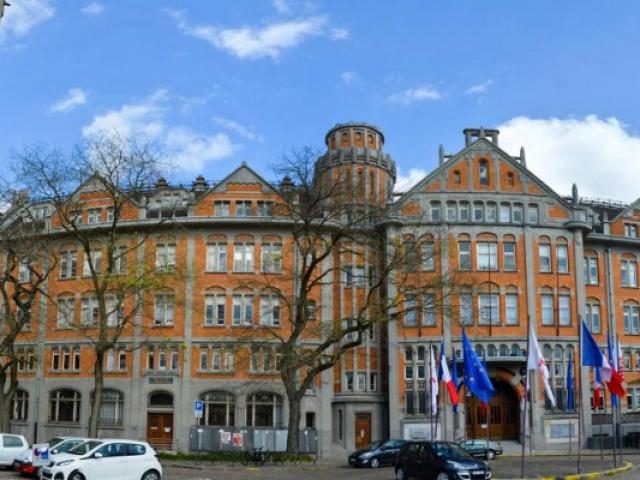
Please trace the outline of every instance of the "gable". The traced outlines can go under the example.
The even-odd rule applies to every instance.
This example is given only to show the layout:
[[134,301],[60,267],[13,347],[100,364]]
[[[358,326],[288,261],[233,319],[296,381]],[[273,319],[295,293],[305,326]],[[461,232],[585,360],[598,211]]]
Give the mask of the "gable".
[[207,192],[203,196],[203,197],[210,193],[244,192],[263,193],[268,193],[270,194],[279,193],[270,183],[265,180],[258,174],[244,163],[243,164],[214,186]]

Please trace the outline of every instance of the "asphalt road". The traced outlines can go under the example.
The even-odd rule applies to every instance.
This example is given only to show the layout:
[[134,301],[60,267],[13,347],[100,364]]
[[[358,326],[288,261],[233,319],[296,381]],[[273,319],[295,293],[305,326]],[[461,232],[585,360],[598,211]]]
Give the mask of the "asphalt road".
[[[222,478],[226,480],[297,480],[301,478],[312,480],[393,480],[393,468],[382,468],[375,470],[350,468],[345,465],[326,465],[249,468],[233,467],[185,468],[166,462],[164,466],[164,480],[218,480]],[[546,475],[567,475],[576,473],[576,457],[554,456],[526,458],[526,478],[534,478]],[[494,479],[520,479],[520,459],[515,457],[497,459],[491,463]],[[602,471],[613,466],[610,459],[601,460],[599,456],[583,457],[582,472]],[[637,480],[640,476],[640,468],[634,466],[634,469],[611,478],[618,480]],[[0,479],[21,478],[16,474],[10,471],[0,471]],[[640,454],[626,456],[625,460],[640,466]]]

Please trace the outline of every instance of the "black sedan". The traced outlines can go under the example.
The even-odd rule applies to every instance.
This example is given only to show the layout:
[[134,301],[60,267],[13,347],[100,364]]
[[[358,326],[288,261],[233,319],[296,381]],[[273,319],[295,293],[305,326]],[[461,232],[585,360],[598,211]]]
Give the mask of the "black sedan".
[[366,467],[377,468],[386,465],[390,466],[395,464],[397,455],[402,447],[406,442],[405,440],[392,440],[374,442],[365,449],[358,450],[350,455],[348,459],[349,465],[355,467]]
[[457,445],[450,442],[411,441],[406,443],[398,455],[395,470],[395,480],[406,480],[410,478],[416,478],[428,480],[491,480],[491,469],[489,465],[472,457]]
[[475,439],[473,440],[469,440],[458,443],[458,445],[470,454],[470,455],[483,458],[487,460],[493,460],[498,455],[502,455],[503,451],[503,448],[501,444],[483,439]]

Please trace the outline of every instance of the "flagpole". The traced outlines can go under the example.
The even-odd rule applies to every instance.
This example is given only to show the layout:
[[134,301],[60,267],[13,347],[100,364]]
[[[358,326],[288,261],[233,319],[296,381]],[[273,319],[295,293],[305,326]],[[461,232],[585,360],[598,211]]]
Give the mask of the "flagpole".
[[[614,468],[617,467],[617,439],[616,416],[617,406],[620,400],[616,395],[614,400],[614,394],[611,394],[611,420],[613,443],[613,458]],[[607,350],[610,362],[617,372],[620,368],[617,364],[617,352],[614,353],[615,346],[611,334],[610,329],[607,335]]]
[[527,422],[527,404],[529,377],[528,358],[530,354],[529,350],[530,330],[530,324],[529,326],[530,318],[527,314],[527,353],[526,366],[525,383],[524,400],[523,411],[521,417],[521,421],[523,432],[522,432],[521,455],[521,478],[525,479],[525,460],[526,438],[527,430],[526,426]]
[[[604,444],[602,436],[603,432],[603,424],[602,420],[599,424],[599,435],[600,453],[601,461],[604,461]],[[606,404],[605,397],[606,395],[604,390],[600,384],[599,386],[601,392],[601,396],[600,400],[602,403],[604,414],[606,414]],[[594,405],[596,414],[600,406],[598,403],[598,405]]]
[[[623,434],[622,429],[621,404],[621,400],[620,398],[617,404],[616,415],[617,430],[616,428],[616,442],[619,437],[620,442],[619,447],[620,461],[621,465],[624,462],[623,457]],[[619,355],[620,347],[619,338],[616,334],[616,341],[614,347],[615,351],[614,355],[620,372],[624,372],[624,360]]]
[[578,315],[579,331],[578,358],[579,363],[578,374],[578,386],[576,400],[578,400],[578,431],[577,446],[578,450],[577,461],[577,475],[581,474],[581,450],[582,428],[582,408],[583,404],[582,391],[582,321],[581,315]]
[[428,371],[429,377],[429,404],[428,402],[430,425],[431,441],[434,441],[434,432],[433,415],[432,406],[431,406],[433,386],[431,381],[432,369],[433,368],[431,359],[433,358],[431,347],[432,349],[431,341],[429,341],[429,373]]

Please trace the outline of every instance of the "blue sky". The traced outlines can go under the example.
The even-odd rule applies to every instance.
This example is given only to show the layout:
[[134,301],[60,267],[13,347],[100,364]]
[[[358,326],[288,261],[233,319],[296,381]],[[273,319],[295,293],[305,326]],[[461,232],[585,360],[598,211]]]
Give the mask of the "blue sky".
[[633,201],[640,193],[640,69],[638,61],[640,2],[549,2],[322,1],[275,0],[195,1],[103,0],[99,1],[13,0],[0,24],[0,161],[5,169],[13,151],[36,141],[66,147],[97,131],[116,128],[127,133],[140,133],[167,145],[179,167],[179,180],[190,180],[201,172],[209,179],[220,179],[243,160],[271,179],[270,167],[286,149],[307,145],[322,148],[325,132],[336,123],[360,119],[377,125],[386,133],[386,150],[397,160],[405,186],[436,166],[439,143],[450,153],[462,148],[462,128],[473,126],[501,127],[501,144],[514,155],[525,144],[529,167],[564,195],[575,180],[584,194]]

